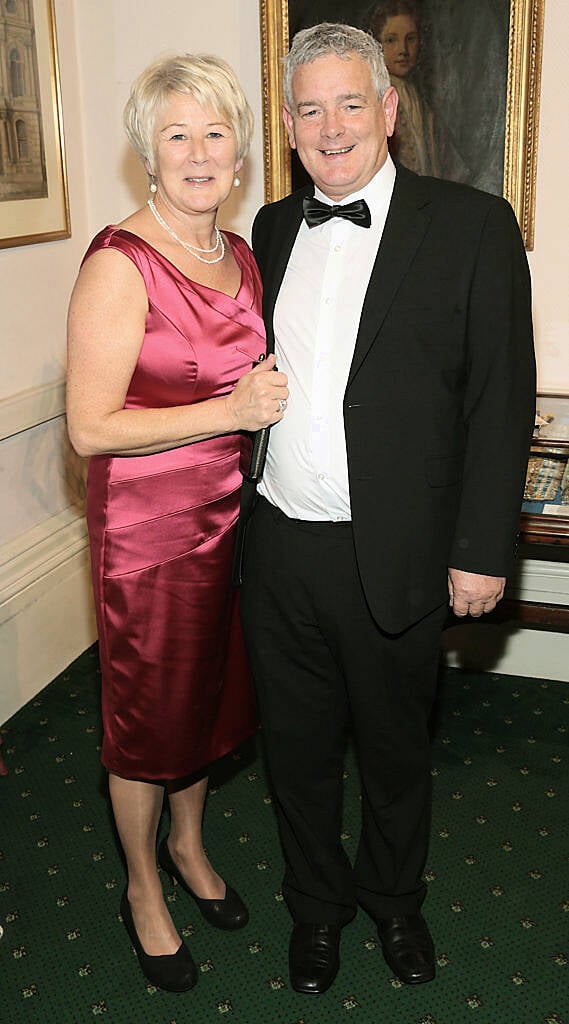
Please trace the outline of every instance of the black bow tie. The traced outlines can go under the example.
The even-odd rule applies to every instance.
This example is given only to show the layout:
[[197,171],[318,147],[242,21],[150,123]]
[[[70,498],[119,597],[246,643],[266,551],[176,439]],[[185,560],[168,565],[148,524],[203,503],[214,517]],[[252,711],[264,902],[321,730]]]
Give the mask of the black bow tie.
[[334,217],[341,217],[368,229],[371,225],[371,217],[368,205],[364,200],[357,200],[344,206],[326,204],[313,197],[304,197],[303,202],[303,214],[309,228],[320,225]]

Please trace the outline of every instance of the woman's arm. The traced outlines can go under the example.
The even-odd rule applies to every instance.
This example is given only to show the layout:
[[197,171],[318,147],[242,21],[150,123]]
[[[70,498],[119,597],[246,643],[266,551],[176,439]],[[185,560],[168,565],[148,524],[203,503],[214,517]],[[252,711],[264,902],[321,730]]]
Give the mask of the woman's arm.
[[143,278],[132,262],[117,250],[107,249],[92,255],[81,268],[71,299],[68,321],[68,359],[67,412],[69,435],[74,448],[82,456],[102,454],[133,455],[150,454],[219,435],[242,430],[255,430],[281,420],[282,413],[277,412],[278,400],[288,398],[285,374],[270,371],[275,363],[272,356],[241,378],[229,396],[189,405],[139,410],[124,409],[126,394],[143,343],[148,304]]

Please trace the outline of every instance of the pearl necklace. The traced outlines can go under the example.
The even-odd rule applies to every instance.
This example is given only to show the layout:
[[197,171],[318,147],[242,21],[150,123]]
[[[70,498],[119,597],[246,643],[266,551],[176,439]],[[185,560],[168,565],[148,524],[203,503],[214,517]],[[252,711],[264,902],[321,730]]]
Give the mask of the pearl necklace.
[[[191,255],[203,263],[210,265],[220,262],[224,258],[225,252],[225,247],[223,237],[217,226],[215,226],[216,242],[214,246],[210,249],[202,249],[184,241],[178,236],[162,217],[156,208],[152,197],[148,199],[147,203],[153,215],[158,222],[171,237]],[[216,252],[219,247],[221,248],[220,255],[212,259],[204,259],[199,253],[210,254]]]

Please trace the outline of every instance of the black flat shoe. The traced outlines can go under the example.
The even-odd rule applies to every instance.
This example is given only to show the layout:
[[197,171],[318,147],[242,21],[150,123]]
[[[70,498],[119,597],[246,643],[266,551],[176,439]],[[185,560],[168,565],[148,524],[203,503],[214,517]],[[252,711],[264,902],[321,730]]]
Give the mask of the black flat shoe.
[[249,915],[247,908],[238,895],[231,887],[226,884],[226,893],[224,899],[207,899],[198,897],[188,885],[173,860],[168,847],[167,836],[161,841],[158,851],[158,862],[161,868],[174,880],[192,897],[205,920],[215,927],[226,930],[236,930],[242,928],[248,923]]
[[190,953],[183,940],[176,954],[150,956],[144,950],[135,928],[126,888],[122,895],[120,908],[122,917],[131,942],[134,948],[142,971],[148,981],[158,988],[173,992],[185,992],[192,988],[198,980],[198,972]]
[[382,946],[384,959],[399,980],[406,984],[421,984],[432,980],[435,975],[435,953],[433,941],[426,923],[421,914],[416,914],[377,920],[378,933]]
[[332,984],[337,974],[339,967],[340,926],[332,924],[301,923],[294,924],[289,947],[289,965],[291,986],[295,991],[305,994],[319,994],[325,992]]

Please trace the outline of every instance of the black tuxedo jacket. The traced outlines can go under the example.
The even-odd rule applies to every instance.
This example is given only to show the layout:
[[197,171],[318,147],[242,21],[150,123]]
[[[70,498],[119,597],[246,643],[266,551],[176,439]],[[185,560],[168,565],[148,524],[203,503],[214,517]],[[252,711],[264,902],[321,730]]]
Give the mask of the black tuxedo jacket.
[[[364,302],[343,406],[351,504],[357,561],[368,604],[379,626],[391,634],[400,632],[448,599],[447,566],[500,577],[510,572],[516,547],[524,478],[535,413],[535,381],[529,272],[521,236],[510,205],[502,199],[459,185],[418,176],[398,166],[391,204]],[[264,285],[263,308],[270,350],[274,348],[273,311],[288,260],[302,217],[302,201],[309,187],[261,209],[253,225],[253,247]]]

